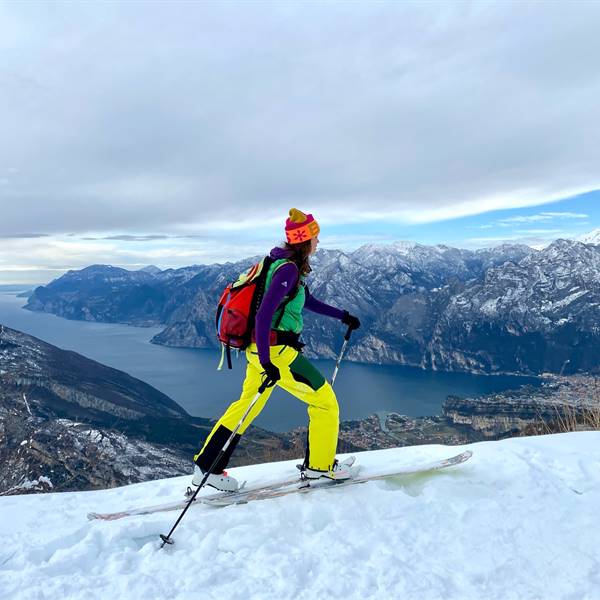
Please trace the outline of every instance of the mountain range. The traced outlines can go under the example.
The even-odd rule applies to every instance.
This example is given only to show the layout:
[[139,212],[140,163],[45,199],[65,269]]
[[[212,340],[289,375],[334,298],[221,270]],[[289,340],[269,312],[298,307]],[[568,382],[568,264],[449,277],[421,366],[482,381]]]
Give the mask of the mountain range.
[[[541,250],[522,245],[507,245],[473,251],[441,245],[429,246],[403,241],[388,245],[366,245],[353,252],[320,249],[311,261],[313,270],[307,281],[312,295],[359,316],[363,326],[353,334],[347,357],[356,361],[417,366],[426,369],[488,373],[568,373],[596,371],[600,362],[600,329],[597,322],[600,303],[600,245],[572,240],[557,240]],[[217,300],[224,286],[261,257],[251,257],[235,263],[196,265],[179,269],[130,271],[112,266],[94,265],[78,271],[70,271],[50,284],[37,288],[28,300],[27,309],[49,312],[71,319],[124,323],[138,326],[161,325],[165,328],[152,342],[179,347],[215,347],[214,316]],[[345,328],[339,322],[306,312],[304,335],[307,356],[336,357]]]

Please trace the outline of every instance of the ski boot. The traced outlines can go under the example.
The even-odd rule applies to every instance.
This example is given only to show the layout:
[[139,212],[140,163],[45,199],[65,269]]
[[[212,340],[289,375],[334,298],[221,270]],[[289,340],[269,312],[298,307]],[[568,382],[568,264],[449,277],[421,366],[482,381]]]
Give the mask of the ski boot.
[[336,459],[335,459],[331,469],[328,471],[324,471],[312,469],[304,465],[300,468],[301,474],[301,480],[306,481],[315,480],[323,477],[338,481],[346,480],[352,477],[352,473],[351,468],[355,461],[355,457],[352,456],[340,462]]
[[[211,473],[206,480],[206,485],[210,486],[220,491],[236,492],[239,488],[238,480],[228,475],[226,471],[223,472],[216,474]],[[192,481],[193,486],[199,486],[205,476],[205,472],[202,471],[198,465],[194,465],[194,473]]]

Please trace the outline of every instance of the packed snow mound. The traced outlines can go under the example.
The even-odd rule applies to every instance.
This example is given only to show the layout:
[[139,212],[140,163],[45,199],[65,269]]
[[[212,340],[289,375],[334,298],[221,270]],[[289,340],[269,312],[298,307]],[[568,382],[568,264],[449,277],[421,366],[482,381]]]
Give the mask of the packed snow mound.
[[[359,453],[356,458],[366,474],[386,470],[390,464],[405,467],[451,456],[467,448],[475,453],[469,462],[442,471],[319,491],[224,508],[192,506],[174,534],[175,545],[160,549],[159,533],[168,533],[178,513],[159,513],[109,522],[87,521],[86,514],[179,500],[191,478],[179,477],[103,491],[0,497],[0,598],[15,600],[35,598],[62,599],[243,599],[385,599],[396,598],[478,600],[600,598],[600,574],[598,512],[600,504],[600,432],[577,433],[480,443],[462,447],[424,446]],[[295,460],[231,469],[232,475],[255,484],[270,482],[293,473]]]

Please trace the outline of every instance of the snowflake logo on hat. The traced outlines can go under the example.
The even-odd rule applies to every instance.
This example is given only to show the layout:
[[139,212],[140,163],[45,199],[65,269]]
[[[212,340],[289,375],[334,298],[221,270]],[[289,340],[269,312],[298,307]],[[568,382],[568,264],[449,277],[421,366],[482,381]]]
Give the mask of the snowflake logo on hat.
[[306,234],[305,231],[301,230],[293,233],[293,237],[294,237],[296,241],[300,242],[304,240],[306,238]]

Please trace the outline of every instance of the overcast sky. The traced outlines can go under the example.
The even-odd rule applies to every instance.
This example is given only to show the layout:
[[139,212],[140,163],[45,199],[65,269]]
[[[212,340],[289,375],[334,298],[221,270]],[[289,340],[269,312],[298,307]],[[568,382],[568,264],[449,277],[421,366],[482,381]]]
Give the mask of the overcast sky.
[[313,213],[322,225],[322,244],[346,249],[370,242],[420,235],[425,242],[461,241],[429,238],[436,225],[489,212],[540,206],[542,212],[589,213],[551,207],[563,199],[600,188],[600,34],[600,2],[445,2],[244,2],[0,2],[0,281],[24,279],[16,272],[29,271],[29,280],[99,261],[135,268],[151,262],[163,267],[238,258],[260,252],[281,239],[282,222],[292,205]]

